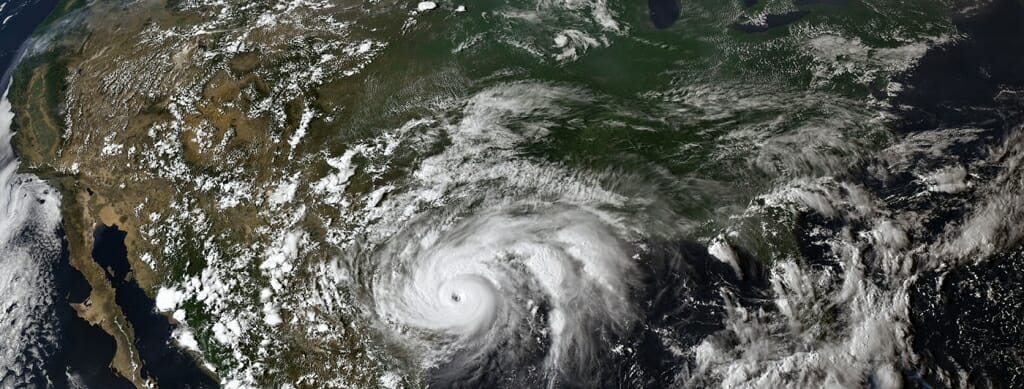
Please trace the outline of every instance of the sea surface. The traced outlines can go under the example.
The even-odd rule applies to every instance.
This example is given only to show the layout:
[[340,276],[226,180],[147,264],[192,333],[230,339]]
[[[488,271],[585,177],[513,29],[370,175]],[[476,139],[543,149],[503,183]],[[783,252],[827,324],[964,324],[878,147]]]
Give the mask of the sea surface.
[[32,33],[48,16],[58,2],[57,0],[0,0],[0,51],[0,69],[4,69],[3,75],[0,79],[0,90],[6,90],[7,88],[10,70],[23,49],[23,45]]
[[19,164],[10,145],[13,115],[6,93],[12,68],[17,62],[27,40],[56,4],[55,0],[37,1],[0,1],[0,46],[0,69],[4,69],[0,87],[4,92],[0,102],[0,308],[5,314],[0,320],[0,334],[4,339],[4,345],[0,347],[0,387],[96,387],[115,388],[132,387],[127,381],[117,376],[108,366],[115,350],[114,340],[99,328],[92,326],[77,316],[69,303],[83,303],[91,290],[82,275],[69,266],[60,215],[60,196],[53,188],[33,175],[17,173]]
[[124,241],[127,233],[119,229],[117,225],[109,226],[98,224],[94,230],[94,244],[92,256],[104,269],[108,269],[107,277],[117,292],[115,299],[134,329],[135,343],[143,364],[142,370],[143,376],[155,379],[163,388],[208,388],[217,387],[217,382],[199,367],[196,361],[181,348],[174,346],[172,339],[174,327],[168,320],[155,309],[155,301],[149,297],[130,275],[131,270]]
[[[56,0],[0,1],[0,69],[4,69],[0,87],[4,92],[0,101],[0,313],[0,338],[4,339],[0,348],[0,388],[48,388],[132,388],[131,383],[117,374],[109,365],[115,353],[115,340],[99,327],[91,325],[76,314],[71,304],[85,303],[92,289],[84,277],[70,265],[60,212],[60,194],[37,176],[18,172],[19,163],[11,146],[13,113],[6,94],[10,76],[33,32],[54,8]],[[144,372],[171,387],[216,387],[215,381],[199,369],[196,362],[172,343],[169,337],[173,328],[166,318],[155,313],[152,302],[135,282],[125,280],[128,265],[122,236],[118,241],[117,229],[100,225],[96,230],[97,242],[93,257],[98,261],[120,269],[118,300],[135,328],[139,349],[145,351],[143,357],[154,363]]]

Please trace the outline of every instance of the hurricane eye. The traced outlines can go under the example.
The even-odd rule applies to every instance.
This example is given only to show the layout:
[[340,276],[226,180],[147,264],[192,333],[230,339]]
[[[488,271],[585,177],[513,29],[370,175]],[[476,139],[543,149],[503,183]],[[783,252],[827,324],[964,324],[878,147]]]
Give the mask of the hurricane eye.
[[461,301],[461,297],[457,294],[453,293],[451,296],[452,301],[456,302],[460,302]]

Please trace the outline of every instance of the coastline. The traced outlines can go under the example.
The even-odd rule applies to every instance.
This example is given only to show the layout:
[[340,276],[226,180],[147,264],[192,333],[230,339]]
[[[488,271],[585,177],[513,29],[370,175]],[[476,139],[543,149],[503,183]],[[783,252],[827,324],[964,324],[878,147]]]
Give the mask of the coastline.
[[[17,142],[16,101],[32,100],[27,96],[8,96],[33,41],[32,36],[42,34],[48,26],[85,4],[76,0],[49,1],[46,8],[33,4],[18,4],[14,9],[31,8],[32,13],[21,19],[21,14],[12,15],[15,22],[0,27],[21,26],[16,35],[17,48],[10,57],[0,57],[3,113],[2,136],[4,155],[0,155],[2,174],[0,182],[9,198],[0,198],[14,216],[44,212],[51,215],[49,228],[33,229],[35,235],[52,234],[51,239],[44,239],[53,255],[42,255],[39,249],[32,250],[19,264],[36,276],[28,280],[44,283],[46,287],[36,287],[34,293],[50,296],[45,304],[35,301],[14,301],[12,306],[45,311],[54,317],[38,318],[38,325],[55,327],[49,343],[48,360],[38,362],[39,368],[29,368],[31,375],[28,382],[14,381],[15,385],[56,381],[64,386],[82,384],[92,387],[155,387],[154,379],[144,377],[145,367],[141,361],[133,324],[115,298],[119,295],[92,253],[94,227],[116,223],[118,218],[96,201],[103,201],[84,186],[75,174],[57,171],[47,165],[45,156],[38,156],[26,164],[23,157],[24,147],[34,142]],[[1,219],[12,232],[1,237],[30,234],[25,230],[36,227],[31,217],[16,220]],[[0,290],[16,291],[34,287],[25,282],[5,283],[0,284]],[[39,351],[28,351],[42,343],[41,339],[27,338],[22,341],[28,358]],[[5,238],[0,244],[0,253],[20,249]],[[33,194],[46,197],[37,203],[17,202],[19,196],[27,198]],[[139,288],[136,300],[153,300]],[[170,343],[166,343],[168,351],[186,352]],[[39,193],[24,193],[25,182]],[[0,369],[0,384],[7,384],[4,371]],[[54,90],[54,85],[44,85],[44,90]],[[167,318],[153,312],[159,317],[171,326]],[[28,373],[8,372],[16,377]],[[15,33],[0,28],[8,36]],[[95,216],[90,210],[94,208],[100,210]],[[0,262],[0,269],[11,265]],[[89,226],[89,219],[95,220],[94,226]]]

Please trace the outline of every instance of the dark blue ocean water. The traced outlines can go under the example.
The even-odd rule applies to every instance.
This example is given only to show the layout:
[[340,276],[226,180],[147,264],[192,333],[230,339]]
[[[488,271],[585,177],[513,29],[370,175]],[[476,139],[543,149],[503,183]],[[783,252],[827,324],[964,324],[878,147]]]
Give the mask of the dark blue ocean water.
[[197,362],[188,354],[172,343],[173,327],[166,317],[156,311],[154,302],[130,276],[131,269],[124,240],[128,233],[118,229],[118,225],[108,226],[100,224],[94,230],[94,246],[92,252],[93,259],[104,268],[108,270],[107,277],[117,292],[115,299],[134,329],[135,343],[142,362],[143,375],[155,379],[161,388],[209,388],[218,387],[217,382],[201,369]]
[[9,79],[9,70],[21,51],[23,45],[39,24],[43,22],[58,2],[57,0],[0,0],[0,69],[5,69],[0,77],[0,90],[5,90]]
[[679,19],[680,13],[680,6],[677,0],[648,0],[649,16],[652,23],[657,29],[665,29],[670,27]]
[[[44,320],[54,320],[53,333],[46,331],[39,334],[46,337],[34,340],[36,347],[25,350],[33,353],[41,351],[42,355],[25,355],[22,360],[31,361],[43,358],[38,363],[30,362],[14,373],[22,377],[23,381],[16,380],[10,384],[26,387],[52,387],[129,388],[133,387],[128,381],[118,376],[109,366],[115,351],[115,340],[98,327],[92,326],[77,315],[69,303],[81,303],[86,299],[91,290],[84,277],[69,265],[66,242],[57,247],[48,247],[54,240],[29,236],[35,234],[56,234],[58,242],[65,242],[63,229],[47,231],[29,227],[23,229],[17,242],[29,242],[27,248],[34,251],[35,266],[51,275],[55,290],[36,292],[42,295],[49,295],[54,298],[37,300],[52,303],[51,307],[41,307],[33,312],[47,313],[35,319]],[[0,0],[0,86],[0,90],[6,91],[11,71],[24,49],[26,43],[33,32],[55,7],[57,0]],[[43,245],[47,247],[35,247],[30,244]]]
[[[41,332],[38,339],[28,339],[36,345],[25,350],[28,354],[18,360],[29,362],[11,372],[18,378],[0,384],[4,387],[9,384],[18,387],[60,388],[75,387],[98,388],[133,388],[132,383],[119,376],[109,365],[117,348],[114,339],[97,326],[93,326],[78,316],[70,304],[85,302],[92,290],[83,275],[70,266],[63,228],[47,231],[36,228],[24,228],[17,242],[32,242],[49,246],[36,248],[29,246],[36,266],[53,280],[54,290],[37,291],[53,299],[38,299],[53,305],[32,311],[46,313],[36,319],[57,322],[45,324],[54,330]],[[193,359],[170,342],[170,335],[173,328],[166,318],[154,312],[154,303],[134,281],[127,281],[128,265],[122,231],[100,225],[95,231],[96,243],[92,255],[100,264],[117,270],[118,277],[109,278],[117,290],[116,300],[135,330],[136,344],[144,363],[143,375],[155,378],[161,387],[176,388],[196,388],[217,387],[216,381],[201,370]],[[33,33],[54,9],[58,0],[0,0],[0,91],[6,91],[15,64],[19,61]],[[35,239],[27,234],[49,235],[50,239]],[[54,241],[61,242],[60,247],[50,247]],[[0,380],[4,372],[0,368]]]

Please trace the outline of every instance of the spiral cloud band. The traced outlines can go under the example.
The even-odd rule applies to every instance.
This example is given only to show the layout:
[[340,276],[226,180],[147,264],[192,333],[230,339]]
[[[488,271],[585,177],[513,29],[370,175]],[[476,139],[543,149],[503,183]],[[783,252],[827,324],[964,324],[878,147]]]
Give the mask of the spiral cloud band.
[[451,225],[422,223],[428,226],[409,237],[397,238],[380,257],[382,269],[374,280],[373,293],[379,315],[398,325],[423,332],[424,340],[441,334],[444,353],[457,353],[466,366],[487,366],[486,360],[498,352],[522,355],[538,342],[548,344],[550,348],[542,353],[545,366],[561,369],[585,367],[586,359],[596,354],[591,351],[595,331],[621,332],[637,316],[628,295],[636,273],[630,245],[591,211],[566,207],[547,206],[505,209],[471,217]]

